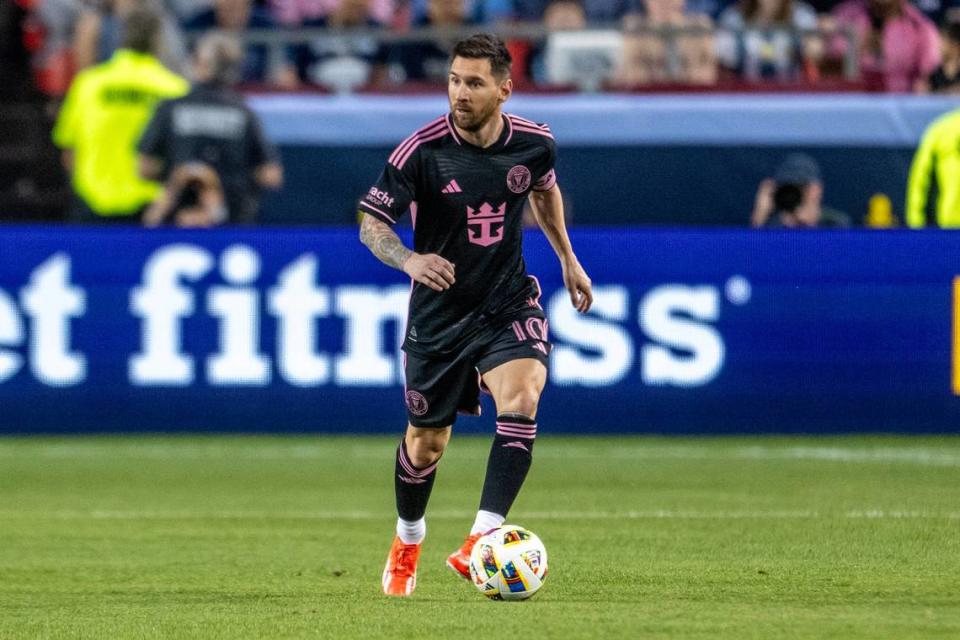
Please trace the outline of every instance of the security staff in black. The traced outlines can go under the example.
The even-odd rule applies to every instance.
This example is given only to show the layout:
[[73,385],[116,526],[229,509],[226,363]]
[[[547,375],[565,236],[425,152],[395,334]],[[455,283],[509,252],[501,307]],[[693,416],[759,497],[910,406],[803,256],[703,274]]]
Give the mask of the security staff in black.
[[257,220],[261,188],[276,189],[282,185],[283,174],[276,150],[266,138],[257,115],[247,106],[242,96],[230,87],[240,76],[243,59],[243,48],[234,37],[218,33],[210,33],[197,43],[194,74],[198,81],[186,96],[160,104],[139,142],[140,172],[146,177],[168,181],[180,166],[190,163],[206,165],[216,173],[221,184],[226,205],[225,219],[211,222],[251,223]]
[[[361,199],[361,240],[382,262],[406,272],[413,281],[405,340],[407,431],[397,451],[394,481],[398,514],[396,534],[381,581],[386,594],[406,597],[414,591],[420,546],[426,532],[424,515],[439,461],[458,412],[479,413],[478,395],[481,383],[493,396],[497,409],[496,431],[476,519],[463,545],[448,557],[447,566],[460,576],[469,580],[468,556],[481,533],[502,525],[531,465],[539,398],[546,381],[549,346],[546,320],[539,302],[539,284],[526,273],[522,253],[522,212],[527,199],[559,258],[573,306],[585,313],[593,302],[590,281],[573,252],[564,224],[562,201],[554,169],[556,150],[549,127],[500,110],[512,91],[509,53],[498,37],[480,33],[458,43],[453,50],[448,81],[450,112],[415,132],[393,151],[377,184]],[[406,248],[391,228],[409,209],[414,229],[414,252]]]

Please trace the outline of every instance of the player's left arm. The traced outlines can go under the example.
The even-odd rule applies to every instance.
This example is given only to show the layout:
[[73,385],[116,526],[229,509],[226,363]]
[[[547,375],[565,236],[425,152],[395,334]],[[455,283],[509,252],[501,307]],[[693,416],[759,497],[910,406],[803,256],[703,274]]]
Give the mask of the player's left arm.
[[561,262],[564,283],[569,293],[573,305],[580,313],[585,313],[592,306],[593,297],[591,281],[575,255],[565,225],[562,195],[557,184],[553,184],[550,188],[544,191],[531,191],[529,199],[535,217]]

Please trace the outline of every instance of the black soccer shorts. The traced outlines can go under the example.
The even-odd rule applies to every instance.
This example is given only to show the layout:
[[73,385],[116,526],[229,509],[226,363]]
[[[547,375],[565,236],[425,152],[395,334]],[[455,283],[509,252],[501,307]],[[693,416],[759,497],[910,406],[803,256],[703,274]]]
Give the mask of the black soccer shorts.
[[548,324],[541,310],[532,310],[524,317],[511,321],[497,329],[488,330],[462,351],[445,359],[430,358],[411,353],[405,355],[405,398],[409,422],[416,427],[440,428],[452,425],[458,414],[480,415],[480,390],[486,391],[481,379],[483,374],[506,362],[519,359],[535,358],[547,366],[549,353],[552,347],[548,340]]

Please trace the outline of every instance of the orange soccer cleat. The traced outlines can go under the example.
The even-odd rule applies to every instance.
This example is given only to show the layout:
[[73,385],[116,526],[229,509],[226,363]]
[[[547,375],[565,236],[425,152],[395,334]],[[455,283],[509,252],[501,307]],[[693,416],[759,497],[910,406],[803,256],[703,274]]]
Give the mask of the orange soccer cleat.
[[483,534],[481,533],[475,533],[467,536],[464,542],[458,550],[448,556],[446,563],[447,567],[455,572],[466,580],[470,581],[471,579],[469,564],[471,552],[476,542]]
[[391,547],[382,578],[383,593],[393,596],[410,596],[415,589],[416,581],[417,566],[421,550],[421,544],[404,544],[399,537],[396,537]]

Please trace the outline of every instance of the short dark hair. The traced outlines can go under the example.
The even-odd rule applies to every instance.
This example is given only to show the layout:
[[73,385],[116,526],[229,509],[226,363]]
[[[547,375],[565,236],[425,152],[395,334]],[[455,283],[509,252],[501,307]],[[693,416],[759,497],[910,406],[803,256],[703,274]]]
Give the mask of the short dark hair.
[[458,42],[453,48],[451,59],[458,57],[474,59],[485,59],[489,60],[492,72],[495,77],[502,79],[510,76],[512,61],[512,57],[503,40],[494,34],[484,33],[478,33]]
[[129,11],[125,16],[122,23],[122,47],[143,53],[149,53],[156,54],[159,47],[160,38],[159,33],[162,27],[162,21],[160,15],[152,9],[147,7],[138,7]]

